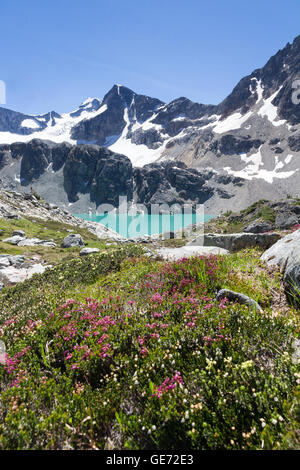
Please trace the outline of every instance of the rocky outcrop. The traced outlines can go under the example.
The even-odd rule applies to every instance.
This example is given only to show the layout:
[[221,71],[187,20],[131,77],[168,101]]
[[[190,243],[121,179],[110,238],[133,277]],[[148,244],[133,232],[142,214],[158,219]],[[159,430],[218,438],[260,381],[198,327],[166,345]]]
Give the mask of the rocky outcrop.
[[223,136],[218,140],[214,140],[214,142],[210,145],[209,150],[213,152],[218,156],[221,155],[231,155],[250,152],[252,150],[258,149],[263,143],[263,141],[258,139],[251,139],[249,135],[244,137],[237,137],[231,134],[227,134]]
[[269,265],[277,265],[284,274],[284,280],[286,291],[290,300],[294,303],[300,304],[300,230],[296,230],[296,231],[284,237],[276,243],[261,256],[261,259]]
[[23,185],[28,185],[31,181],[40,177],[45,171],[51,162],[52,158],[52,147],[55,145],[49,141],[43,141],[38,139],[34,139],[26,145],[22,158],[21,163],[20,174],[20,178]]
[[34,263],[36,264],[29,265],[22,267],[9,266],[0,270],[0,279],[1,283],[5,286],[13,285],[23,281],[30,278],[35,274],[40,274],[44,272],[47,267],[39,263]]
[[268,232],[272,230],[272,226],[271,224],[264,221],[258,220],[253,221],[253,222],[243,229],[243,232],[248,233],[254,233],[256,234],[261,233]]
[[96,235],[100,239],[122,240],[123,237],[99,223],[91,222],[75,217],[67,211],[58,207],[57,205],[45,202],[33,194],[24,194],[12,191],[0,190],[0,219],[5,218],[9,219],[14,218],[21,218],[25,215],[33,220],[35,219],[44,220],[50,220],[76,227],[84,228]]
[[188,258],[192,256],[201,256],[222,255],[226,255],[230,252],[227,250],[219,247],[213,246],[193,246],[188,245],[178,248],[161,248],[156,251],[157,255],[165,259],[172,260],[176,260],[184,258]]
[[[189,168],[182,162],[161,162],[160,164],[156,163],[146,165],[142,168],[134,168],[134,193],[137,203],[142,203],[148,207],[152,204],[167,204],[172,205],[178,204],[182,205],[186,203],[193,204],[203,204],[217,194],[218,197],[227,199],[231,197],[232,186],[240,182],[237,178],[226,175],[220,175],[210,169],[204,170],[198,170]],[[230,188],[228,193],[227,186]]]
[[30,261],[25,262],[25,255],[18,255],[2,254],[0,257],[0,290],[5,286],[9,286],[22,282],[26,279],[30,278],[34,274],[39,273],[43,273],[47,267],[51,267],[43,264]]
[[246,233],[222,234],[210,233],[199,236],[188,244],[190,246],[206,246],[219,247],[227,250],[233,252],[241,250],[246,248],[250,248],[257,247],[261,249],[267,249],[275,243],[280,239],[280,234],[276,233],[266,233],[262,234]]
[[24,231],[20,230],[17,230],[13,231],[12,237],[7,238],[2,240],[5,244],[6,243],[18,246],[37,246],[37,245],[41,246],[56,247],[56,244],[52,241],[54,240],[42,240],[38,238],[27,238]]
[[286,229],[292,227],[297,224],[299,220],[299,216],[298,216],[294,213],[286,211],[277,214],[275,221],[275,227],[278,229]]

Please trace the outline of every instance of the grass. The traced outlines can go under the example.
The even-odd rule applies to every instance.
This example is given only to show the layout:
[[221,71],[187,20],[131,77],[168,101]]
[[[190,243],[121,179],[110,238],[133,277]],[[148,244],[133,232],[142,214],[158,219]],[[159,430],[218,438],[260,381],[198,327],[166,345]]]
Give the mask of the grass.
[[272,224],[275,222],[276,214],[275,210],[268,206],[269,201],[262,199],[253,204],[246,209],[241,211],[238,213],[233,213],[232,211],[228,211],[220,217],[209,222],[205,226],[205,232],[221,231],[225,233],[238,233],[243,231],[243,228],[250,224],[255,220],[259,220],[271,223]]
[[[74,255],[78,254],[81,248],[76,247],[72,247],[68,249],[64,249],[60,248],[61,243],[65,237],[71,233],[79,233],[82,237],[87,247],[99,248],[100,250],[113,248],[104,241],[99,240],[97,236],[85,229],[54,221],[48,220],[46,221],[38,219],[23,218],[19,220],[11,220],[1,219],[0,224],[0,229],[4,230],[0,234],[0,253],[17,254],[23,254],[29,258],[34,254],[40,255],[45,262],[53,264],[65,259],[72,259]],[[19,247],[3,242],[4,239],[11,237],[14,230],[24,230],[27,238],[38,238],[42,240],[53,240],[58,246],[54,248],[39,246],[27,247]]]
[[[272,275],[260,261],[258,250],[249,250],[225,257],[196,257],[171,263],[145,258],[142,248],[130,245],[124,247],[114,247],[89,257],[66,260],[47,271],[3,292],[0,298],[0,337],[7,347],[7,364],[0,367],[0,449],[263,449],[280,449],[299,448],[299,366],[292,361],[292,342],[299,334],[299,317],[296,310],[288,308],[281,314],[273,315],[274,292],[280,288],[280,277]],[[263,313],[253,312],[244,306],[214,300],[216,292],[225,286],[252,296],[264,309]]]

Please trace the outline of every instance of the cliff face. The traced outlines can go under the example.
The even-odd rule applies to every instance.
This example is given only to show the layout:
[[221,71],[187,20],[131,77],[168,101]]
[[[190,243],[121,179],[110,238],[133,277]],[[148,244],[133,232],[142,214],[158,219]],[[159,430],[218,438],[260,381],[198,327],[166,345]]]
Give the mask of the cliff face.
[[234,196],[234,188],[243,187],[243,179],[220,174],[210,169],[200,171],[189,168],[183,163],[165,162],[146,165],[142,168],[134,168],[127,157],[113,152],[105,148],[95,145],[81,145],[73,146],[67,143],[59,144],[35,139],[26,144],[19,144],[5,145],[0,148],[1,178],[2,186],[27,193],[32,188],[48,201],[66,208],[74,213],[95,210],[102,204],[110,204],[117,208],[120,196],[126,196],[128,202],[144,204],[148,207],[152,204],[164,204],[205,203],[214,197],[229,199]]

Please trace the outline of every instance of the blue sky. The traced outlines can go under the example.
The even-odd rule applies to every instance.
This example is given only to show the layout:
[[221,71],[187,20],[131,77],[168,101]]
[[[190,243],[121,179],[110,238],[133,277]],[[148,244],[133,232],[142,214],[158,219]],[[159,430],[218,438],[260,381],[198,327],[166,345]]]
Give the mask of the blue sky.
[[261,66],[275,53],[299,34],[300,0],[253,0],[249,3],[238,0],[147,0],[0,0],[0,43],[1,47],[0,80],[6,81],[7,93],[6,107],[27,113],[37,114],[49,111],[66,112],[76,108],[86,97],[101,97],[116,83],[120,83],[140,93],[155,97],[167,102],[177,97],[186,96],[194,101],[216,104],[226,97],[241,78]]

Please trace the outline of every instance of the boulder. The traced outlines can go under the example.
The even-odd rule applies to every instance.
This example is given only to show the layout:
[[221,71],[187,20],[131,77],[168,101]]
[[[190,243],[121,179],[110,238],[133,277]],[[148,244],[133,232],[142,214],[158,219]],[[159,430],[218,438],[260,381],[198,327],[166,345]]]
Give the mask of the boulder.
[[249,225],[243,229],[243,232],[246,233],[256,233],[254,234],[268,232],[272,230],[272,225],[264,221],[259,220],[255,220]]
[[284,274],[284,278],[285,290],[290,301],[299,304],[300,292],[300,230],[298,230],[281,239],[263,254],[260,258],[269,265],[277,265]]
[[64,239],[60,246],[63,248],[67,248],[77,246],[84,246],[84,242],[80,234],[71,234],[64,238]]
[[81,256],[85,256],[89,254],[96,253],[100,251],[98,248],[92,248],[86,247],[88,248],[84,248],[80,251],[79,255]]
[[21,230],[14,230],[12,236],[18,236],[25,237],[25,231]]
[[212,233],[201,235],[192,241],[188,243],[188,246],[194,246],[201,245],[208,247],[218,247],[232,252],[237,251],[248,248],[258,247],[262,249],[267,249],[275,243],[280,239],[280,234],[276,233],[264,233],[260,234],[250,233],[219,234]]
[[187,258],[193,256],[200,256],[221,255],[225,255],[229,253],[228,251],[222,248],[210,246],[186,246],[188,245],[178,248],[168,248],[164,247],[156,251],[157,255],[161,256],[162,258],[172,260],[177,260],[183,258]]
[[30,278],[33,274],[40,273],[38,274],[45,272],[46,266],[39,264],[35,264],[26,268],[17,268],[13,266],[10,266],[1,270],[0,271],[0,281],[4,283],[9,285],[16,284]]
[[277,214],[275,221],[275,227],[279,229],[286,229],[292,227],[297,224],[298,224],[299,218],[294,214],[296,213],[288,212],[281,212]]
[[0,255],[0,269],[10,266],[20,266],[25,260],[25,256],[21,255],[16,255],[2,254],[4,255]]
[[13,255],[9,257],[10,263],[13,266],[17,267],[23,264],[25,260],[25,256],[23,255]]
[[11,237],[10,237],[3,240],[4,243],[9,243],[13,245],[17,245],[22,241],[26,239],[26,237],[18,235],[16,235]]
[[300,254],[300,230],[296,230],[294,233],[289,234],[282,238],[274,244],[267,250],[263,254],[260,258],[264,261],[269,265],[276,265],[280,267],[281,272],[284,272],[288,264],[295,262]]
[[38,238],[34,238],[28,239],[26,238],[18,243],[18,246],[34,246],[38,245],[41,246],[56,247],[56,243],[52,241],[45,240],[41,240]]
[[256,301],[245,295],[228,289],[223,289],[218,292],[216,296],[217,300],[225,299],[226,297],[229,301],[233,301],[246,305],[251,308],[260,311],[262,311],[262,309]]
[[9,256],[1,256],[0,259],[0,269],[10,266],[11,262],[10,264]]

